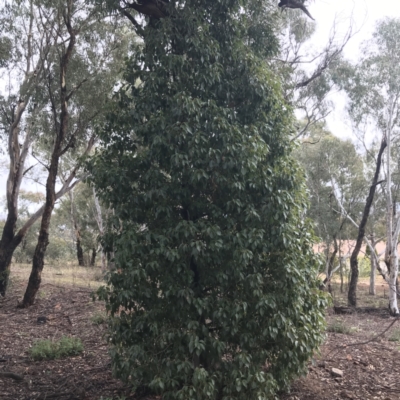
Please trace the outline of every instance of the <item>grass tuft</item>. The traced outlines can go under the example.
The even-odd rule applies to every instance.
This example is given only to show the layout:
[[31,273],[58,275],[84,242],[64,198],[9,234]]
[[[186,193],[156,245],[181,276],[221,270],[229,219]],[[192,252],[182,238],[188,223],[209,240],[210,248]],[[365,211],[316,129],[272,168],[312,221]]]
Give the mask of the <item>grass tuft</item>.
[[388,341],[395,342],[399,342],[400,340],[400,329],[397,329],[393,330],[393,331],[391,335],[388,339]]
[[328,325],[327,330],[329,332],[345,334],[350,335],[348,334],[354,333],[354,329],[353,329],[349,327],[341,321],[339,320],[335,320],[335,321]]
[[91,317],[90,319],[92,323],[92,324],[96,325],[100,325],[106,322],[107,318],[107,315],[103,312],[98,311],[100,312],[95,312]]
[[80,354],[83,350],[83,346],[80,339],[71,337],[63,336],[59,341],[45,340],[40,340],[35,343],[29,351],[30,356],[36,361],[53,359],[57,359]]

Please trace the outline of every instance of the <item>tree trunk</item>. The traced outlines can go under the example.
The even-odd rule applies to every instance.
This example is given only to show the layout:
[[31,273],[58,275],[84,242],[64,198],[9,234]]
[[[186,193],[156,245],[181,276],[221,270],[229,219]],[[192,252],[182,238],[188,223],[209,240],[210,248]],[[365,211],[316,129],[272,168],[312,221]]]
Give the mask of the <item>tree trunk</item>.
[[0,243],[0,295],[4,297],[6,293],[9,281],[10,268],[13,254],[15,250],[21,242],[22,237],[11,234],[4,228],[3,234]]
[[96,260],[97,251],[96,248],[93,248],[92,251],[90,263],[90,266],[95,266]]
[[365,233],[365,229],[373,200],[378,182],[381,164],[382,162],[382,155],[387,145],[385,136],[382,140],[380,148],[377,159],[376,168],[372,184],[370,188],[369,194],[366,201],[361,222],[360,222],[358,234],[355,247],[351,255],[350,260],[350,265],[351,273],[348,294],[348,302],[349,306],[356,307],[357,305],[357,295],[356,297],[358,278],[359,274],[358,263],[358,257],[364,237]]
[[397,236],[393,231],[393,220],[395,208],[393,203],[392,194],[392,185],[390,161],[391,155],[391,137],[392,131],[393,111],[394,97],[392,94],[390,102],[389,115],[385,135],[387,139],[386,182],[386,234],[387,240],[386,240],[385,263],[389,272],[389,277],[388,281],[389,289],[389,308],[391,315],[398,315],[399,313],[397,302],[396,283],[398,272]]
[[[20,146],[21,137],[20,136],[20,124],[24,113],[36,87],[43,65],[43,61],[40,57],[36,65],[32,67],[32,36],[34,16],[33,9],[33,3],[31,0],[27,35],[27,46],[25,76],[23,81],[20,86],[22,96],[12,108],[10,114],[6,115],[5,119],[11,122],[7,129],[7,133],[9,164],[9,169],[6,187],[7,217],[0,243],[0,295],[5,296],[8,283],[11,262],[13,253],[25,235],[27,230],[21,230],[16,236],[15,234],[18,217],[18,202],[21,184],[24,173],[25,163],[31,143],[31,128],[33,123],[27,124],[22,146]],[[35,79],[32,78],[32,70],[36,70],[36,75]],[[36,111],[36,105],[32,109]]]
[[328,274],[327,279],[328,277],[328,283],[327,281],[328,287],[328,292],[331,293],[332,293],[332,288],[331,283],[332,273],[334,266],[334,264],[338,250],[338,245],[337,240],[335,234],[333,237],[333,241],[334,247],[333,251],[329,260]]
[[41,282],[41,275],[44,265],[44,258],[47,247],[49,243],[49,230],[51,218],[56,199],[56,182],[58,171],[59,160],[61,156],[66,150],[62,148],[68,127],[68,97],[66,83],[66,75],[68,63],[71,57],[75,44],[76,39],[75,30],[72,28],[70,19],[71,7],[71,1],[67,1],[67,7],[64,15],[64,19],[69,35],[69,39],[67,49],[61,58],[60,67],[60,101],[61,109],[59,123],[59,128],[56,133],[46,185],[46,200],[40,228],[38,242],[34,254],[31,273],[26,291],[20,307],[25,308],[33,305],[38,290]]
[[[104,232],[104,227],[102,215],[101,207],[99,203],[98,198],[95,191],[95,189],[93,186],[93,193],[96,212],[96,220],[100,234],[100,236],[103,236]],[[101,257],[102,267],[103,271],[105,271],[107,267],[107,259],[106,254],[102,246],[101,247]]]
[[[371,262],[371,268],[370,277],[369,294],[372,295],[376,295],[376,290],[375,283],[377,266],[376,263],[376,259],[372,253],[370,258]],[[371,235],[371,244],[373,248],[373,251],[375,251],[375,240],[374,235]]]
[[343,265],[341,260],[340,263],[341,261],[340,272],[340,292],[343,293],[344,291],[344,284],[343,269]]
[[396,288],[397,298],[399,301],[400,297],[400,283],[399,278],[397,275],[396,284]]
[[76,226],[75,234],[76,236],[76,247],[78,263],[79,266],[85,266],[83,250],[81,244],[80,233],[79,228],[78,230]]
[[20,102],[16,110],[12,116],[14,120],[9,129],[8,140],[8,150],[10,161],[9,174],[8,174],[6,190],[7,210],[7,216],[0,243],[0,295],[5,296],[8,284],[12,256],[16,248],[20,243],[23,237],[15,234],[18,217],[18,200],[25,162],[30,144],[30,136],[28,130],[21,150],[19,144],[19,123],[26,106],[24,102]]
[[71,205],[70,209],[71,219],[72,224],[74,233],[74,238],[76,245],[76,252],[79,266],[85,266],[83,251],[81,243],[81,236],[76,215],[76,209],[74,201],[74,195],[73,191],[71,191],[68,193]]

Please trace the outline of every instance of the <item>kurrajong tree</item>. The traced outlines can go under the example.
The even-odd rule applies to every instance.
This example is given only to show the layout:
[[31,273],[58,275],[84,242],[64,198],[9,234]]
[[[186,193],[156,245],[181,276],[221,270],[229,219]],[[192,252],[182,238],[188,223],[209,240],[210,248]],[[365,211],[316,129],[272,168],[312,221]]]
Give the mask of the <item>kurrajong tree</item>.
[[[98,196],[113,209],[114,218],[103,242],[113,251],[115,268],[108,275],[108,285],[98,291],[111,315],[110,338],[114,371],[119,377],[135,386],[161,394],[163,399],[270,399],[304,369],[305,364],[322,339],[323,313],[326,303],[318,287],[316,276],[317,262],[311,247],[311,235],[304,219],[306,200],[302,173],[291,157],[290,135],[292,127],[292,114],[282,96],[278,77],[272,73],[267,61],[278,49],[273,22],[277,17],[274,3],[266,1],[209,0],[185,0],[166,3],[166,18],[140,19],[143,46],[128,62],[125,75],[126,83],[119,91],[101,135],[103,146],[88,165]],[[253,25],[254,15],[265,15],[263,24]]]

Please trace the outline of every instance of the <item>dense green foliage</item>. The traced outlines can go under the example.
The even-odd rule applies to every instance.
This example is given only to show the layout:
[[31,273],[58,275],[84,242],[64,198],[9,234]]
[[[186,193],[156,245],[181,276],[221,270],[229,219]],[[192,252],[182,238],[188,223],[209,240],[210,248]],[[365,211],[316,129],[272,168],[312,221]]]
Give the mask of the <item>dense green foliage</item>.
[[206,0],[171,1],[168,9],[170,17],[144,23],[143,46],[128,62],[125,79],[127,83],[120,90],[101,137],[104,146],[89,165],[98,194],[114,211],[114,219],[104,240],[107,247],[114,250],[115,268],[108,277],[108,285],[98,292],[112,315],[110,331],[114,372],[124,380],[162,394],[164,399],[229,399],[258,400],[274,398],[276,391],[288,385],[292,378],[303,371],[306,362],[322,340],[324,298],[319,292],[316,278],[317,262],[311,248],[311,235],[304,219],[306,200],[302,174],[291,156],[290,135],[292,115],[282,96],[279,81],[265,61],[278,50],[268,1]]

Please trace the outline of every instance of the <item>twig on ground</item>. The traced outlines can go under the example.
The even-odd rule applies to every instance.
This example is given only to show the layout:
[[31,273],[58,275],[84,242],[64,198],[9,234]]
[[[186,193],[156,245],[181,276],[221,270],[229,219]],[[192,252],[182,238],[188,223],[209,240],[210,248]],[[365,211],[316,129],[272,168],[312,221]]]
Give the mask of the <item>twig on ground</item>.
[[338,347],[334,349],[329,353],[327,354],[325,358],[326,358],[333,353],[332,352],[336,350],[339,351],[346,348],[354,346],[359,346],[368,344],[374,341],[378,338],[384,335],[400,318],[400,317],[396,317],[389,325],[387,328],[367,341],[361,342],[357,342],[343,345]]

